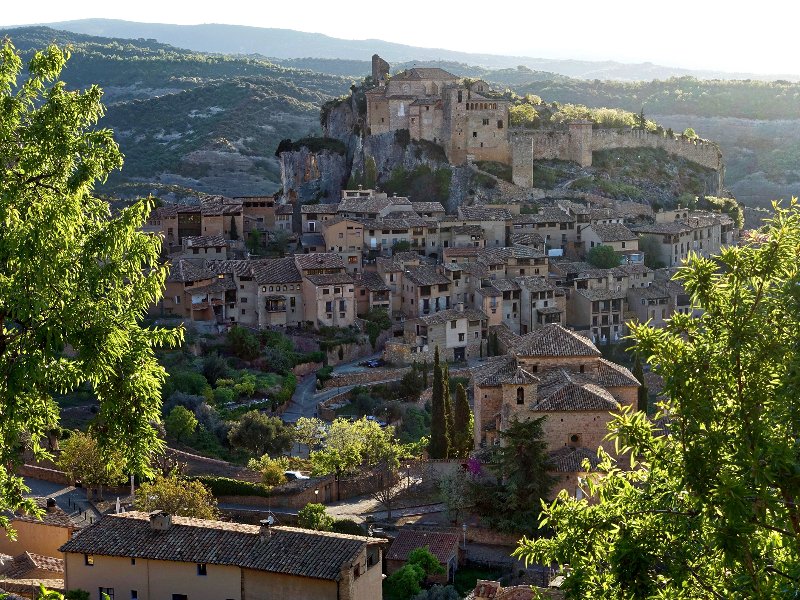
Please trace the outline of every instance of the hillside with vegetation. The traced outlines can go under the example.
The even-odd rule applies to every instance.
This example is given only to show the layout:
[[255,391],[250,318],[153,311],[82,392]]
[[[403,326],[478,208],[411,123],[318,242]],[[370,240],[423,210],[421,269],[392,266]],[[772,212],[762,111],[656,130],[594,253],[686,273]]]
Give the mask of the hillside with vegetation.
[[319,134],[319,105],[347,91],[350,79],[277,65],[261,58],[212,55],[183,50],[151,40],[118,40],[57,31],[42,26],[11,29],[4,32],[26,56],[52,42],[71,47],[72,57],[63,75],[69,87],[83,89],[95,83],[103,89],[107,111],[101,125],[112,128],[126,158],[123,170],[114,172],[101,190],[108,194],[127,197],[154,192],[178,197],[196,191],[237,195],[273,193],[280,182],[279,164],[274,154],[280,140]]

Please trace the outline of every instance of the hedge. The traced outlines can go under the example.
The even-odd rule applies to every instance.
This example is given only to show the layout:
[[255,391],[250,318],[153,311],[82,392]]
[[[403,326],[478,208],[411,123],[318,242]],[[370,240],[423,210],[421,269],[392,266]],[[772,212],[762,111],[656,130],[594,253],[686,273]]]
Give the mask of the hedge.
[[209,488],[214,496],[256,496],[267,497],[270,495],[269,490],[260,484],[223,477],[207,476],[194,476],[187,479],[201,482],[204,485]]

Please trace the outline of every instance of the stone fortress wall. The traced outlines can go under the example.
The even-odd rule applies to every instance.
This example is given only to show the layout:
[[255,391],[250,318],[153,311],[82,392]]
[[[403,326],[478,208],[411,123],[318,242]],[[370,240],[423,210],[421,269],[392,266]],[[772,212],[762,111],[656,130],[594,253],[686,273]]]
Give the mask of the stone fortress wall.
[[592,152],[621,148],[660,148],[673,155],[681,157],[722,174],[723,170],[722,154],[716,144],[701,140],[691,140],[683,138],[670,138],[656,134],[637,130],[593,129],[589,122],[572,122],[567,131],[553,130],[531,130],[515,129],[510,131],[511,142],[513,182],[520,187],[533,187],[533,160],[556,159],[574,161],[585,167],[592,165]]

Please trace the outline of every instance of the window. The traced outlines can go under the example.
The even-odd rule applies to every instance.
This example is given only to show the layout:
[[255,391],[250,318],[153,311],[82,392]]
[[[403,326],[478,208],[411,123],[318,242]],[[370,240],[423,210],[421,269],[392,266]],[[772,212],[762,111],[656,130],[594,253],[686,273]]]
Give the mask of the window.
[[98,596],[99,600],[103,600],[106,595],[110,600],[114,600],[114,588],[104,588],[100,587]]
[[131,565],[135,565],[136,564],[136,560],[135,558],[131,558]]
[[457,322],[454,320],[450,322],[450,328],[452,329],[456,329],[457,325]]
[[497,123],[497,127],[498,129],[502,129],[503,127],[503,120],[498,120]]
[[516,395],[516,399],[517,405],[524,405],[524,390],[522,387],[518,387],[517,390]]
[[184,594],[172,594],[172,600],[188,600],[188,596]]
[[472,136],[473,138],[477,138],[477,131],[473,131],[472,134]]
[[244,315],[246,314],[246,309],[242,308],[241,310],[241,314]]
[[580,373],[584,373],[585,371],[585,365],[580,365],[579,370]]
[[130,596],[131,600],[138,600],[138,591],[136,590],[130,590]]
[[488,126],[489,124],[489,120],[490,119],[486,118],[482,120],[482,124],[485,126]]
[[87,566],[94,566],[94,559],[93,555],[89,554],[84,554],[84,564]]
[[479,338],[479,332],[475,331],[477,332],[474,332],[474,336],[476,340],[477,339]]
[[465,334],[463,333],[459,333],[459,342],[461,342],[465,341]]
[[242,303],[247,303],[248,299],[246,297],[242,297],[241,300]]
[[195,566],[197,566],[197,575],[200,576],[206,576],[207,574],[207,565],[204,563],[199,563]]

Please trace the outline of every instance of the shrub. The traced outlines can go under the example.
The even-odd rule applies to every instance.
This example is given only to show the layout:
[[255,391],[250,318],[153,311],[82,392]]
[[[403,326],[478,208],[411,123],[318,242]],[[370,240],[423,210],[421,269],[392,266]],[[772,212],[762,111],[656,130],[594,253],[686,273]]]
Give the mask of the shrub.
[[361,536],[365,536],[365,532],[363,526],[350,519],[339,519],[334,521],[330,530],[336,533]]
[[255,335],[250,331],[239,326],[235,326],[228,332],[226,341],[229,351],[235,356],[244,360],[252,360],[258,357],[260,353],[260,347],[259,342]]
[[317,503],[309,503],[298,512],[298,523],[299,527],[321,531],[331,531],[334,523],[334,518],[327,513],[324,505]]

